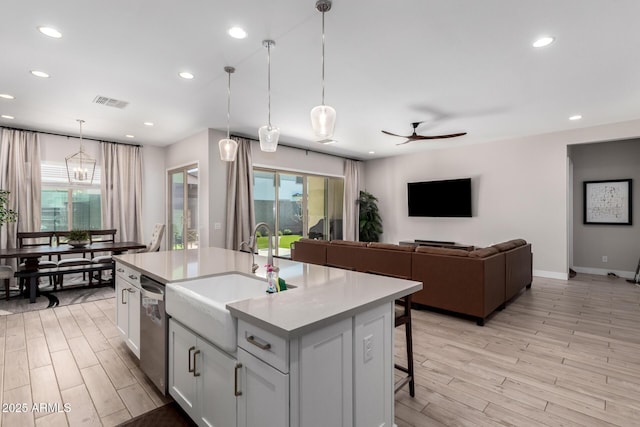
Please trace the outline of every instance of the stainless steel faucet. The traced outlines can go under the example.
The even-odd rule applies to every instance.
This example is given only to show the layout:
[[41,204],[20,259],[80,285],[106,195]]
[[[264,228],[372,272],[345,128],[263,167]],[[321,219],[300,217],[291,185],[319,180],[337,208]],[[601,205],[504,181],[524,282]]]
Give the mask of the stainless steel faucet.
[[268,235],[268,258],[267,263],[272,266],[274,271],[278,272],[279,268],[273,265],[273,249],[272,242],[273,234],[268,224],[264,222],[256,223],[251,236],[249,242],[241,242],[240,249],[245,245],[249,249],[252,255],[252,273],[255,273],[259,267],[259,265],[255,263],[255,255],[257,248],[257,237],[256,235],[259,228],[262,227],[266,228]]

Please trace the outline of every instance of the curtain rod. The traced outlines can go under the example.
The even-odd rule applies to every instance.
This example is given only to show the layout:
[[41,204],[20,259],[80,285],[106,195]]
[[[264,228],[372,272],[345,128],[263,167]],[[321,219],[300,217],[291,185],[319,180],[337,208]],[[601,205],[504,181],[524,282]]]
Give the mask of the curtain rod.
[[[363,160],[361,160],[330,153],[323,152],[311,149],[294,146],[279,142],[278,145],[307,152],[310,152],[329,156],[336,157],[347,160],[357,161],[359,162]],[[231,134],[232,137],[247,139],[254,142],[258,142],[260,141],[253,138],[237,134]]]
[[[0,128],[11,130],[25,131],[43,134],[48,135],[65,137],[70,138],[75,138],[79,139],[79,136],[62,134],[51,132],[35,130],[22,128],[18,128],[6,126],[0,126]],[[99,142],[109,143],[121,145],[125,145],[139,147],[144,147],[139,144],[134,144],[119,142],[110,141],[91,138],[83,136],[82,140],[87,140]]]

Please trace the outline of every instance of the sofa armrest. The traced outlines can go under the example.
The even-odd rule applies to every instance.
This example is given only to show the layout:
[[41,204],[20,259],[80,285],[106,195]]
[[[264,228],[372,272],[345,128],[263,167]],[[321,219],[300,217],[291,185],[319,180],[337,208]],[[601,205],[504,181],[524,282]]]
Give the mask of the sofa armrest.
[[531,244],[527,244],[504,252],[505,256],[506,280],[506,301],[510,300],[524,288],[531,285],[532,281],[532,249]]
[[475,258],[451,256],[422,253],[412,253],[412,279],[423,283],[423,289],[415,294],[413,298],[414,302],[483,319],[489,314],[504,303],[505,289],[505,255],[500,253],[486,258]]

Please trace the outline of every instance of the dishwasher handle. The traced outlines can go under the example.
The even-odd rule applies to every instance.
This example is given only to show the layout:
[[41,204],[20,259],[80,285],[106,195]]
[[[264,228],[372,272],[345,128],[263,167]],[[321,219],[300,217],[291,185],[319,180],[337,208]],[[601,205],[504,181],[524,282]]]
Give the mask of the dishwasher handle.
[[148,281],[141,281],[141,288],[140,290],[141,294],[144,298],[148,298],[160,301],[164,301],[164,296],[165,290],[164,286],[160,284]]

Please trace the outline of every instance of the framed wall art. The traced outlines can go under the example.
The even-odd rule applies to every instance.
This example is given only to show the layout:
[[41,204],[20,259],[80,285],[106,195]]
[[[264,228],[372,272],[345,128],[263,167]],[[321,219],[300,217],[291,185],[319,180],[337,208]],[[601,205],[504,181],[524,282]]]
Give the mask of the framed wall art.
[[632,179],[621,179],[617,180],[591,181],[584,181],[584,224],[632,225]]

